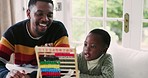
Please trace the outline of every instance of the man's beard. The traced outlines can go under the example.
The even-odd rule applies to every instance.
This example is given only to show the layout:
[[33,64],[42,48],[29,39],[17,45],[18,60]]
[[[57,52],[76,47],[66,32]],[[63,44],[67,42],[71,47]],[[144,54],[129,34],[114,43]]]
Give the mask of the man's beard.
[[[38,35],[39,36],[43,36],[46,32],[47,30],[40,32],[37,26],[36,32]],[[48,28],[47,27],[47,29],[48,29]]]

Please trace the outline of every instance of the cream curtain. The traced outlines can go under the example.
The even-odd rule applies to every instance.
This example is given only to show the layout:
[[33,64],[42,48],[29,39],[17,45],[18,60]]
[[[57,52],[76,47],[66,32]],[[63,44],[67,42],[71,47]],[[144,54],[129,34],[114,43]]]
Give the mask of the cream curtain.
[[15,19],[14,18],[14,12],[13,8],[14,10],[13,6],[13,2],[12,1],[14,0],[0,0],[0,36],[2,36],[2,35],[6,30],[7,28],[13,24]]
[[[7,29],[9,27],[17,22],[22,21],[20,20],[26,19],[25,14],[27,12],[25,12],[27,4],[27,2],[26,4],[27,0],[0,0],[0,38]],[[14,54],[12,54],[10,61],[12,63],[14,63]]]
[[[7,28],[13,24],[14,24],[15,20],[14,15],[15,17],[14,12],[13,2],[11,2],[15,0],[0,0],[0,38],[4,32],[5,32]],[[13,54],[12,54],[11,58],[10,63],[14,63],[14,61],[13,58],[14,60]]]

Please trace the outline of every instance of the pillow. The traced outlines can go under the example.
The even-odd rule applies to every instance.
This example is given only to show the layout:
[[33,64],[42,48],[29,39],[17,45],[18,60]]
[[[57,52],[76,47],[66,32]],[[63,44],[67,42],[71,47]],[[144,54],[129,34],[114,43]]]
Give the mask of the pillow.
[[115,74],[115,78],[147,78],[148,72],[148,52],[145,52],[131,49],[122,47],[116,44],[111,43],[111,44],[107,52],[111,54],[113,59],[114,69]]

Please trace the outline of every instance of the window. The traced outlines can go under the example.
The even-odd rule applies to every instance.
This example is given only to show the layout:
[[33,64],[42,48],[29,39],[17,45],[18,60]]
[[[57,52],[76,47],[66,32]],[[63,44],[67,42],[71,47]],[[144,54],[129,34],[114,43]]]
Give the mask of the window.
[[142,36],[141,48],[144,49],[148,50],[148,7],[147,3],[148,5],[148,0],[144,0],[143,13],[143,23]]
[[90,31],[95,28],[101,28],[107,30],[111,35],[113,40],[116,40],[117,43],[121,45],[122,41],[122,34],[123,16],[123,1],[121,0],[72,0],[72,16],[71,21],[72,19],[72,25],[71,29],[72,29],[71,37],[72,45],[78,47],[78,46],[82,46],[85,38],[89,31]]

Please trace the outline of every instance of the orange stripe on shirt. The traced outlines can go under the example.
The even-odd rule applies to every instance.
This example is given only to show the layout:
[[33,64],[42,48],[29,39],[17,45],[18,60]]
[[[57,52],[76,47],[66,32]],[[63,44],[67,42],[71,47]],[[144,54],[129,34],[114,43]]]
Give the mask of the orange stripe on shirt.
[[64,36],[60,38],[61,39],[56,40],[54,44],[56,48],[57,47],[69,47],[69,43],[68,38],[67,36]]
[[21,45],[16,45],[15,48],[15,53],[26,54],[27,55],[31,55],[35,54],[35,52],[34,47],[29,47]]
[[6,38],[2,37],[0,41],[1,45],[2,44],[13,51],[14,51],[14,47]]

